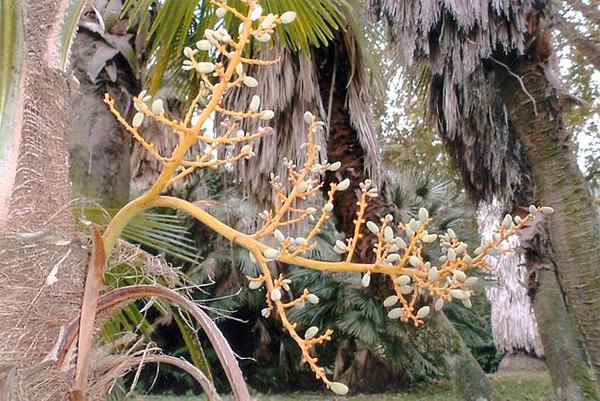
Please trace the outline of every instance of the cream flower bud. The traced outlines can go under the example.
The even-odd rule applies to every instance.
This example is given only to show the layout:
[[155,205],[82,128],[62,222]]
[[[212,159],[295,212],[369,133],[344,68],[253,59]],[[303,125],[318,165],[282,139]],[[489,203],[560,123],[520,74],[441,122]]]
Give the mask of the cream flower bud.
[[366,288],[367,287],[369,287],[371,279],[371,275],[369,271],[362,276],[361,283],[361,285]]
[[248,76],[244,76],[243,81],[244,84],[248,87],[253,88],[258,86],[258,82],[254,77]]
[[332,211],[334,207],[333,203],[329,202],[324,205],[323,210],[328,213]]
[[405,286],[401,286],[400,289],[400,293],[403,295],[408,295],[412,293],[413,291],[413,287],[407,285]]
[[263,281],[261,280],[251,280],[249,283],[249,287],[251,290],[255,290],[261,288],[263,284]]
[[341,167],[341,163],[342,162],[338,161],[337,162],[329,164],[327,167],[327,170],[330,171],[336,171]]
[[188,58],[192,58],[195,53],[193,49],[189,47],[185,47],[183,51],[183,54]]
[[219,7],[218,9],[217,7],[216,13],[217,17],[222,18],[224,17],[226,13],[226,9],[221,7]]
[[199,73],[203,74],[207,74],[212,72],[215,70],[215,66],[213,63],[209,62],[200,62],[196,65],[196,69]]
[[434,266],[429,270],[428,275],[428,279],[433,282],[437,280],[439,272],[437,268],[437,267]]
[[375,223],[371,221],[367,221],[366,226],[367,228],[372,234],[377,235],[379,234],[379,227]]
[[317,295],[310,293],[312,294],[308,294],[306,299],[312,304],[317,304],[319,303],[319,299]]
[[394,295],[388,297],[384,300],[383,305],[385,307],[390,307],[394,305],[398,302],[398,296]]
[[266,110],[262,111],[259,117],[261,120],[265,120],[266,121],[271,120],[274,116],[274,111],[272,110]]
[[143,124],[144,118],[144,114],[140,112],[137,112],[134,116],[132,121],[132,125],[134,128],[138,128]]
[[466,274],[463,271],[459,270],[455,270],[453,273],[453,275],[454,279],[460,282],[464,282],[467,278]]
[[251,20],[254,21],[258,20],[261,16],[263,11],[262,7],[259,5],[257,5],[250,16]]
[[319,330],[318,327],[314,326],[310,326],[305,332],[304,336],[305,340],[309,340],[315,337]]
[[254,95],[251,100],[249,107],[249,111],[252,112],[257,112],[260,106],[261,100],[259,96],[258,95]]
[[413,266],[414,267],[418,267],[422,265],[423,263],[422,259],[414,255],[413,255],[409,257],[409,264]]
[[271,35],[268,33],[265,33],[255,36],[256,40],[263,43],[269,42],[271,39]]
[[164,104],[162,99],[157,99],[153,101],[151,108],[152,112],[156,114],[163,114],[165,113]]
[[331,382],[330,387],[331,391],[338,395],[345,395],[348,393],[349,389],[345,384],[338,382]]
[[395,283],[401,286],[405,286],[411,283],[411,277],[407,275],[401,275],[395,279]]
[[268,318],[269,317],[271,312],[270,308],[265,308],[261,310],[261,314],[264,318]]
[[271,293],[270,297],[272,301],[276,302],[281,300],[282,296],[281,290],[278,288],[274,288],[271,292]]
[[337,190],[339,191],[343,191],[349,188],[350,184],[350,180],[347,178],[337,184]]
[[399,254],[395,253],[390,253],[392,254],[387,255],[385,259],[385,262],[389,263],[393,263],[398,261],[402,258],[401,257]]
[[276,18],[274,14],[270,13],[261,21],[260,27],[263,29],[268,29],[272,28],[275,22]]
[[283,24],[287,24],[291,23],[295,20],[297,15],[296,14],[294,11],[286,11],[288,12],[284,12],[280,17],[281,23]]
[[420,208],[418,213],[419,219],[423,222],[427,221],[429,217],[429,213],[427,209],[424,208]]
[[201,40],[196,42],[196,46],[199,50],[204,51],[208,51],[210,50],[212,46],[210,42],[207,40]]
[[426,234],[421,237],[423,238],[421,238],[424,243],[430,243],[434,242],[437,238],[438,236],[435,234]]
[[423,319],[425,318],[429,315],[430,311],[430,307],[428,306],[422,306],[417,312],[417,318]]
[[394,236],[394,233],[392,227],[388,226],[386,226],[384,230],[384,236],[385,240],[389,242],[393,240]]
[[307,124],[311,124],[313,123],[315,118],[313,114],[311,112],[307,111],[304,114],[304,120]]
[[277,241],[281,243],[282,242],[285,240],[285,236],[280,230],[276,229],[275,231],[274,229],[273,235]]
[[554,213],[554,209],[551,207],[544,206],[539,209],[539,210],[541,213],[549,215]]
[[393,309],[388,312],[387,317],[392,320],[399,319],[404,313],[403,309],[399,307]]

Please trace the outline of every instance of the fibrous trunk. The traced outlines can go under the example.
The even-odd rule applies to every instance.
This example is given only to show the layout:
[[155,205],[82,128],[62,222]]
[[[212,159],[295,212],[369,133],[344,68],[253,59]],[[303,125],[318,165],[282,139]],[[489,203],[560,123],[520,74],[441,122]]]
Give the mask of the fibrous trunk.
[[71,198],[68,174],[67,132],[69,83],[65,75],[58,67],[60,50],[58,36],[69,1],[50,0],[43,2],[16,1],[15,5],[23,28],[22,47],[14,50],[24,55],[21,80],[16,82],[18,97],[12,123],[13,129],[6,134],[14,135],[18,157],[6,172],[14,175],[8,187],[0,189],[8,195],[7,207],[1,213],[5,213],[0,224],[0,264],[2,275],[0,290],[2,307],[0,313],[0,364],[3,372],[0,384],[0,399],[19,400],[66,400],[69,385],[67,373],[54,370],[51,361],[43,361],[52,349],[62,325],[78,313],[80,305],[86,252],[76,238],[69,202]]
[[[535,200],[541,204],[554,208],[555,213],[548,218],[547,226],[551,242],[550,254],[556,266],[560,283],[581,330],[589,357],[595,370],[596,378],[600,380],[600,288],[600,224],[593,203],[593,199],[588,189],[584,178],[577,165],[570,137],[563,124],[560,100],[557,89],[553,86],[549,77],[552,72],[548,59],[533,51],[521,61],[516,70],[528,92],[524,92],[521,87],[512,83],[510,92],[504,92],[514,125],[526,147],[535,183]],[[542,30],[536,32],[536,42],[547,40]]]

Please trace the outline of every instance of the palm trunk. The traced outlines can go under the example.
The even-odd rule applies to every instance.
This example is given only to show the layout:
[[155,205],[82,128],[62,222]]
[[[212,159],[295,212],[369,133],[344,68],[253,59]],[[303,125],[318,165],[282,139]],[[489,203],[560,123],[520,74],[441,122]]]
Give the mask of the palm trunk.
[[[547,226],[552,244],[552,257],[556,264],[560,285],[565,293],[570,308],[574,313],[584,338],[584,343],[596,373],[596,379],[600,382],[600,300],[600,228],[592,197],[577,165],[569,136],[563,124],[558,94],[542,69],[547,60],[543,59],[543,63],[523,62],[518,70],[529,95],[517,85],[505,98],[514,124],[526,146],[536,188],[535,197],[540,204],[554,208],[555,212],[548,220]],[[535,100],[535,111],[530,96]]]
[[0,225],[0,263],[2,274],[0,289],[2,308],[0,314],[0,363],[3,367],[0,377],[0,399],[23,399],[66,400],[69,384],[65,373],[56,371],[50,363],[42,363],[56,341],[61,325],[77,315],[81,301],[85,253],[75,239],[74,224],[68,204],[71,198],[68,175],[66,134],[69,117],[67,102],[69,86],[66,76],[59,69],[60,42],[58,37],[69,1],[50,0],[43,2],[17,1],[14,5],[18,14],[24,15],[22,21],[22,47],[14,50],[24,55],[21,80],[15,82],[17,96],[15,112],[12,117],[13,130],[2,132],[12,134],[17,156],[4,172],[12,177],[0,191],[8,195]]
[[[131,72],[127,74],[133,82],[120,82],[116,86],[98,89],[96,82],[92,82],[85,72],[94,55],[95,44],[99,41],[84,29],[77,34],[72,53],[72,61],[74,73],[80,84],[71,99],[72,114],[70,130],[70,146],[71,176],[75,193],[95,201],[106,208],[119,208],[129,200],[130,171],[129,164],[130,138],[103,102],[103,94],[108,91],[112,97],[121,100],[119,109],[126,110],[131,108],[129,91],[137,91],[135,78]],[[123,79],[123,74],[118,74],[118,79]]]
[[[342,41],[339,40],[322,52],[317,59],[322,61],[318,68],[318,75],[321,95],[326,105],[330,103],[329,126],[327,145],[327,159],[331,162],[340,161],[343,165],[335,174],[331,173],[326,179],[324,188],[328,188],[330,182],[349,177],[351,183],[349,189],[336,195],[334,202],[334,210],[338,229],[349,237],[353,235],[356,214],[360,191],[359,184],[369,178],[367,172],[366,156],[356,129],[352,126],[346,101],[348,94],[347,84],[350,78],[348,60],[348,51]],[[464,343],[461,337],[445,316],[441,313],[431,320],[432,330],[426,330],[433,335],[424,337],[425,342],[437,342],[441,338],[450,339],[455,346],[444,355],[445,369],[454,383],[456,392],[462,396],[464,400],[490,400],[491,388],[487,377]],[[390,376],[390,369],[385,369],[386,363],[372,353],[355,353],[359,359],[353,361],[349,369],[341,375],[357,382],[351,384],[353,388],[364,388],[377,383],[392,383],[399,379]],[[365,220],[377,221],[387,214],[394,214],[394,209],[386,194],[384,178],[380,181],[379,196],[371,200],[365,214]],[[372,249],[376,239],[373,235],[366,235],[357,245],[356,262],[368,263],[373,261]],[[370,289],[374,296],[385,297],[390,291],[387,281],[380,279],[373,280]]]

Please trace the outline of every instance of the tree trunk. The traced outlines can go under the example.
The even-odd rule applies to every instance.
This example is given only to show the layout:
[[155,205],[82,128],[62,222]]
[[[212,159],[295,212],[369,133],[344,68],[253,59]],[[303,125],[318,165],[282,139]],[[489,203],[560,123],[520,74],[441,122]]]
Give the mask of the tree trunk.
[[0,263],[2,274],[0,289],[2,307],[0,313],[0,335],[2,339],[0,347],[0,400],[66,400],[69,383],[67,373],[54,370],[51,363],[43,361],[57,339],[61,325],[77,315],[81,299],[86,255],[76,238],[72,216],[68,204],[71,198],[68,175],[66,132],[69,116],[66,98],[69,92],[69,84],[63,72],[58,69],[60,49],[58,37],[69,1],[48,0],[44,2],[19,1],[12,3],[22,18],[22,47],[14,50],[24,55],[21,79],[14,83],[17,95],[16,106],[10,133],[16,156],[3,173],[12,176],[0,190],[8,196],[0,220]]
[[[322,61],[318,67],[318,75],[322,99],[326,106],[331,101],[327,154],[327,159],[331,162],[340,161],[343,166],[335,173],[331,173],[326,177],[324,188],[328,188],[330,182],[349,177],[351,183],[348,190],[338,193],[334,200],[334,210],[338,229],[349,237],[353,235],[356,214],[360,191],[359,184],[369,178],[366,171],[365,153],[356,130],[352,126],[346,101],[348,93],[347,86],[350,79],[348,60],[348,51],[341,40],[337,40],[334,44],[323,50],[317,59]],[[466,400],[489,400],[491,396],[491,388],[487,377],[466,346],[458,333],[442,313],[432,320],[436,334],[424,341],[436,341],[436,336],[452,340],[458,345],[443,355],[447,371],[455,386],[456,392]],[[367,354],[360,353],[361,361],[353,361],[351,368],[359,373],[345,372],[344,377],[357,378],[357,383],[350,383],[353,388],[363,388],[368,385],[380,382],[398,381],[384,370],[373,368],[382,365],[377,359],[381,359],[371,352]],[[395,211],[386,193],[384,180],[382,177],[378,197],[371,200],[365,214],[365,219],[378,222],[380,218]],[[372,248],[377,239],[372,235],[365,235],[357,246],[356,262],[368,263],[373,261]],[[370,289],[374,296],[378,296],[382,299],[390,293],[389,284],[381,277],[374,277]],[[333,92],[330,87],[335,78]]]
[[[545,59],[540,59],[538,54],[529,54],[533,62],[523,61],[517,71],[530,95],[525,94],[521,88],[513,83],[513,90],[505,97],[514,124],[526,146],[535,184],[535,198],[540,204],[554,208],[555,213],[548,218],[547,226],[552,244],[552,257],[556,264],[560,283],[581,330],[589,357],[595,370],[597,381],[600,382],[600,298],[600,228],[592,197],[582,174],[578,168],[570,139],[563,123],[559,95],[547,76],[550,70]],[[535,100],[535,111],[530,96]],[[543,36],[538,33],[538,41]]]

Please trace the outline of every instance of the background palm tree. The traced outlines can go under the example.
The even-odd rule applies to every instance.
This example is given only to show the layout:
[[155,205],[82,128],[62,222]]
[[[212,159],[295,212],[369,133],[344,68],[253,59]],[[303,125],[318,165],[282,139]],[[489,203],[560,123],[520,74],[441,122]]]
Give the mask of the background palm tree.
[[[451,156],[461,172],[468,192],[475,201],[490,200],[496,195],[518,214],[519,205],[526,205],[536,200],[560,207],[548,192],[549,167],[540,170],[542,152],[546,161],[552,158],[530,140],[523,124],[531,120],[523,114],[514,114],[519,108],[552,121],[556,133],[563,128],[559,114],[529,109],[522,104],[547,105],[550,98],[530,98],[532,87],[524,91],[512,70],[526,65],[547,66],[550,53],[549,34],[545,22],[549,13],[546,2],[537,2],[535,7],[527,2],[513,1],[494,6],[484,2],[479,8],[420,1],[401,2],[389,1],[372,1],[373,8],[388,22],[396,41],[408,60],[424,61],[430,69],[430,107],[440,134]],[[547,360],[557,392],[567,399],[580,399],[598,396],[581,356],[576,337],[577,327],[570,327],[565,300],[560,295],[561,285],[573,305],[573,309],[586,336],[587,347],[593,361],[597,346],[589,328],[591,312],[576,304],[577,295],[572,281],[565,282],[565,277],[575,277],[569,271],[576,268],[586,273],[579,274],[588,297],[592,291],[586,275],[595,269],[589,263],[597,257],[598,229],[589,195],[564,140],[565,149],[554,148],[554,156],[560,160],[562,171],[570,176],[563,182],[575,185],[569,192],[577,194],[577,219],[585,224],[586,242],[576,242],[591,251],[592,259],[575,261],[573,256],[567,261],[568,247],[560,244],[572,243],[578,234],[571,232],[572,238],[568,239],[562,227],[574,227],[573,217],[559,212],[549,227],[556,255],[552,255],[547,234],[543,231],[539,240],[525,239],[523,245],[527,250],[530,272],[534,271],[535,295],[533,303],[541,330]],[[546,84],[547,93],[552,93],[550,82],[535,75]],[[539,120],[536,132],[545,126]],[[549,270],[539,274],[540,265]],[[572,391],[563,393],[570,382]],[[519,107],[513,100],[519,95]],[[574,356],[565,361],[565,354]],[[561,274],[560,285],[556,272]],[[534,131],[531,123],[527,128]]]

